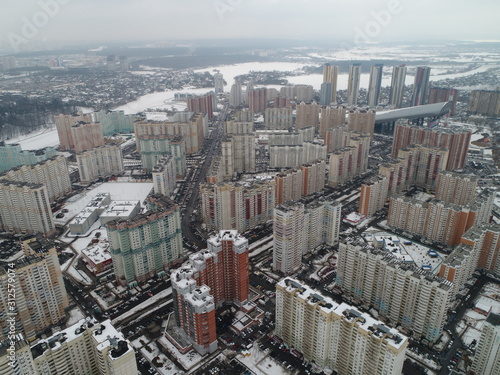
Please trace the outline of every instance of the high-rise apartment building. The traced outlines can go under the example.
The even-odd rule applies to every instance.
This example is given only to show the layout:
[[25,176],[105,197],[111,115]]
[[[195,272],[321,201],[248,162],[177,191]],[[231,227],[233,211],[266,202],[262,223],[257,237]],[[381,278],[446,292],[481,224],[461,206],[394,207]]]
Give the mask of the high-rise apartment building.
[[94,113],[95,121],[101,124],[102,131],[104,136],[107,136],[116,134],[133,133],[134,131],[134,126],[135,116],[129,115],[125,115],[123,111],[114,111],[103,110]]
[[443,149],[436,147],[429,147],[418,144],[414,145],[410,145],[400,149],[398,153],[398,158],[404,161],[407,168],[406,178],[407,178],[406,184],[409,185],[413,184],[426,189],[434,189],[437,180],[440,173],[445,170],[448,162],[449,156],[448,150]]
[[215,92],[216,94],[225,92],[224,91],[224,83],[223,74],[222,74],[219,72],[218,72],[214,74],[214,84]]
[[329,82],[325,82],[321,84],[320,89],[320,95],[319,104],[322,106],[328,106],[332,104],[331,97],[332,99],[333,93],[333,83]]
[[360,133],[364,133],[369,134],[372,139],[373,137],[375,122],[375,111],[371,109],[362,109],[356,108],[348,112],[348,118],[347,125],[349,130],[354,131]]
[[279,95],[274,98],[274,108],[287,108],[291,107],[291,101],[289,97],[282,96],[278,94]]
[[255,138],[254,134],[233,134],[224,137],[221,142],[222,150],[221,158],[224,178],[232,178],[237,173],[248,173],[255,172]]
[[296,102],[304,102],[308,103],[313,101],[314,93],[314,89],[312,85],[298,84],[299,85],[294,85],[294,93]]
[[143,214],[139,214],[127,220],[118,219],[106,223],[116,281],[123,285],[131,285],[145,282],[156,274],[162,274],[168,268],[182,260],[183,252],[181,224],[179,207],[168,198],[162,195],[152,195],[147,198],[149,210]]
[[30,349],[35,369],[34,374],[88,374],[111,375],[117,374],[130,375],[138,374],[135,352],[129,341],[124,338],[123,334],[114,328],[109,319],[100,323],[93,319],[87,318],[66,329],[40,341]]
[[461,242],[474,248],[474,249],[477,254],[477,264],[474,268],[480,268],[491,272],[497,275],[500,275],[500,226],[497,224],[486,224],[475,225],[463,235]]
[[166,156],[158,161],[158,164],[154,168],[152,172],[154,194],[161,194],[170,197],[173,193],[176,187],[176,174],[174,160],[172,156]]
[[477,196],[474,200],[463,206],[443,202],[436,199],[429,199],[425,201],[401,195],[390,198],[389,211],[387,221],[388,225],[414,234],[423,236],[433,241],[449,245],[458,245],[461,241],[463,234],[474,225],[478,225],[489,221],[491,215],[492,205],[492,196],[488,191],[484,191],[481,195]]
[[361,64],[357,63],[349,66],[348,84],[347,93],[347,104],[350,106],[355,106],[357,105],[359,90],[361,74]]
[[366,373],[399,375],[402,371],[408,339],[396,330],[388,327],[381,322],[345,303],[339,304],[297,280],[290,278],[285,278],[276,285],[276,334],[281,337],[288,346],[295,348],[303,354],[306,360],[336,371],[339,375],[362,374]]
[[274,181],[265,182],[261,181],[255,181],[249,184],[235,183],[229,183],[205,184],[201,185],[200,190],[203,220],[209,230],[220,230],[224,228],[235,229],[240,233],[259,225],[264,224],[273,217],[273,209],[275,205],[275,185]]
[[36,164],[20,166],[10,170],[0,176],[0,180],[7,181],[13,181],[21,183],[36,184],[45,185],[50,203],[51,202],[63,197],[72,190],[66,158],[63,156],[56,156]]
[[310,163],[302,165],[301,168],[303,179],[302,188],[303,186],[302,195],[307,196],[323,190],[325,184],[326,170],[326,162],[323,158]]
[[359,204],[358,212],[363,215],[367,216],[372,215],[379,210],[383,208],[387,200],[389,189],[389,179],[384,176],[376,176],[361,185],[360,199]]
[[353,239],[349,244],[339,243],[339,250],[337,272],[337,284],[342,290],[343,294],[377,310],[380,317],[388,320],[391,324],[400,325],[408,332],[412,331],[415,337],[422,337],[432,342],[438,339],[447,320],[447,311],[450,306],[452,283],[421,269],[414,265],[410,265],[387,250],[377,249],[367,245],[360,240]]
[[353,135],[349,141],[349,146],[335,151],[330,154],[329,167],[329,171],[328,186],[335,187],[345,184],[366,171],[368,164],[368,157],[370,141],[370,137],[367,135]]
[[234,108],[243,105],[244,102],[243,97],[243,93],[242,86],[240,82],[236,81],[231,87],[230,92],[229,103],[230,107]]
[[319,159],[326,159],[326,145],[315,142],[304,142],[300,145],[279,145],[269,146],[270,160],[269,168],[296,168],[301,165],[311,163]]
[[285,130],[293,127],[294,124],[293,119],[293,113],[292,108],[288,107],[283,108],[266,108],[264,117],[265,127],[266,129],[275,130]]
[[180,113],[175,115],[172,121],[154,121],[142,119],[137,120],[134,124],[135,134],[137,137],[161,135],[168,135],[170,136],[181,135],[184,140],[187,154],[197,153],[202,146],[206,135],[209,131],[206,129],[208,122],[208,117],[200,112],[190,113],[183,119]]
[[183,137],[179,135],[172,136],[160,134],[162,135],[145,135],[137,136],[137,144],[141,157],[142,167],[148,171],[152,171],[160,159],[169,156],[173,156],[176,169],[176,175],[181,178],[185,175],[186,169],[186,164],[185,143]]
[[98,147],[88,150],[76,155],[80,179],[81,183],[89,183],[99,178],[108,177],[114,175],[119,175],[123,174],[124,170],[122,150],[120,145],[106,145],[108,146]]
[[296,114],[295,129],[301,129],[307,127],[313,126],[317,130],[319,130],[319,121],[320,105],[314,102],[307,104],[302,102],[296,106]]
[[392,157],[397,157],[400,149],[412,144],[419,144],[432,147],[437,147],[448,150],[448,159],[445,170],[461,169],[466,165],[467,155],[471,138],[471,131],[467,129],[457,126],[437,126],[433,128],[427,128],[405,124],[397,124],[395,129],[392,150]]
[[383,64],[377,64],[370,67],[370,74],[368,90],[368,96],[367,98],[368,106],[372,107],[376,107],[378,105],[380,97],[381,85],[383,74]]
[[297,201],[302,198],[303,194],[303,175],[301,167],[296,169],[289,169],[279,173],[275,177],[275,184],[276,192],[275,194],[276,204],[280,205],[285,202],[292,201]]
[[341,203],[333,201],[320,199],[312,202],[305,206],[302,202],[288,201],[278,206],[274,209],[273,234],[274,239],[273,248],[273,270],[280,272],[286,275],[293,273],[301,266],[302,256],[312,251],[318,246],[325,244],[329,246],[333,246],[338,243],[341,217]]
[[319,133],[321,137],[325,137],[326,131],[329,129],[344,126],[346,122],[346,108],[343,106],[332,107],[332,106],[321,107],[320,114],[320,122]]
[[309,203],[305,206],[304,217],[304,229],[303,231],[305,244],[304,245],[304,254],[313,251],[317,246],[325,244],[329,246],[333,246],[337,244],[339,240],[340,227],[340,223],[342,219],[341,204],[336,201],[320,198]]
[[104,138],[101,126],[101,124],[92,122],[88,123],[80,122],[76,124],[71,126],[70,129],[72,140],[74,144],[73,150],[76,154],[96,147],[104,146]]
[[48,236],[54,235],[56,231],[46,186],[45,185],[11,181],[0,180],[0,226],[2,231],[9,231],[17,233],[42,233]]
[[471,114],[478,114],[488,116],[496,117],[500,116],[500,91],[473,90],[470,94],[469,102],[468,107],[468,112]]
[[92,123],[92,114],[85,114],[81,113],[70,115],[62,115],[55,116],[55,121],[59,139],[60,143],[60,150],[72,150],[75,146],[71,130],[72,126],[79,123]]
[[271,132],[268,136],[268,145],[271,146],[281,145],[284,146],[302,146],[304,142],[313,142],[315,133],[313,127],[307,127],[294,131],[288,128],[288,131],[278,132]]
[[473,363],[471,368],[474,374],[481,375],[495,374],[500,373],[500,315],[490,312],[487,317],[483,326],[483,330],[477,346]]
[[415,76],[413,91],[411,103],[412,106],[417,106],[426,104],[429,87],[429,83],[431,67],[417,67],[417,70]]
[[[35,340],[38,334],[52,325],[61,323],[65,317],[65,310],[69,304],[56,250],[54,244],[42,236],[37,237],[32,236],[21,240],[21,245],[24,256],[6,265],[0,268],[0,287],[2,291],[0,298],[0,317],[0,340],[8,338],[12,333],[11,326],[15,326],[15,332],[30,341]],[[12,294],[15,289],[15,305],[14,310],[7,307],[12,305],[8,301],[8,296]],[[15,270],[15,277],[12,277],[11,270]]]
[[37,150],[29,151],[31,150],[22,150],[20,144],[7,144],[3,141],[0,141],[0,174],[13,168],[24,165],[31,165],[40,163],[57,155],[56,151],[53,147],[49,147]]
[[215,351],[217,347],[215,319],[215,308],[227,303],[241,306],[248,301],[249,291],[249,276],[248,241],[234,230],[222,230],[217,235],[210,237],[207,241],[207,249],[189,256],[188,262],[180,268],[172,272],[171,276],[174,304],[174,310],[177,326],[180,327],[195,349],[202,354]]
[[202,96],[194,97],[187,98],[187,112],[201,112],[207,115],[209,120],[213,118],[213,110],[215,106],[214,101],[214,92]]
[[272,266],[273,270],[288,275],[298,270],[302,263],[302,256],[304,252],[304,235],[303,231],[304,227],[304,204],[290,201],[278,206],[274,209],[273,224],[273,262]]
[[388,181],[388,191],[389,195],[393,195],[398,193],[405,189],[406,189],[407,177],[407,161],[401,159],[393,160],[383,163],[379,167],[379,175],[387,177]]
[[324,138],[324,142],[326,145],[328,153],[334,152],[341,149],[346,147],[350,144],[350,140],[353,133],[348,130],[347,126],[340,126],[327,129]]
[[240,111],[235,114],[232,118],[224,123],[224,134],[228,135],[233,134],[254,134],[255,132],[253,120],[253,112],[247,111]]
[[403,100],[404,86],[405,88],[406,73],[407,69],[406,65],[402,65],[396,66],[393,69],[391,84],[391,91],[390,95],[389,104],[390,105],[396,108],[401,108]]
[[338,71],[338,66],[333,66],[328,63],[324,65],[323,72],[323,83],[330,83],[332,84],[330,90],[332,95],[330,99],[326,105],[329,105],[330,103],[334,103],[338,102],[336,97],[338,88],[337,89]]
[[252,90],[247,89],[247,98],[249,110],[253,112],[264,112],[267,107],[267,88],[259,88],[257,89],[250,89]]
[[452,107],[449,112],[452,117],[456,111],[456,104],[458,100],[459,92],[457,89],[449,88],[444,88],[432,87],[429,91],[429,95],[428,104],[441,103],[449,101],[453,102],[452,103]]
[[435,195],[436,199],[449,203],[460,205],[465,205],[472,201],[476,195],[476,189],[478,186],[478,182],[479,178],[477,176],[468,174],[451,171],[444,171],[439,173],[435,187]]

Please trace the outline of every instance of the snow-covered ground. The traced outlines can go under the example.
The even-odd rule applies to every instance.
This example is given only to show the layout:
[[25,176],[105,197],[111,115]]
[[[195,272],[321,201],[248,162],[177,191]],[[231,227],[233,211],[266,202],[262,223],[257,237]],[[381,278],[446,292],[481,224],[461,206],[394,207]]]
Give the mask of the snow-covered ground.
[[58,136],[56,127],[48,129],[42,129],[29,135],[20,137],[15,139],[8,140],[6,143],[10,144],[17,143],[21,145],[22,150],[35,150],[47,147],[58,147],[60,142]]
[[235,358],[248,368],[252,370],[256,375],[281,375],[290,374],[290,371],[281,367],[278,362],[271,357],[261,352],[261,351],[257,349],[255,350],[250,350],[244,354],[240,354]]
[[173,344],[169,340],[163,337],[157,341],[161,341],[162,345],[168,348],[168,349],[176,358],[179,363],[186,368],[192,368],[201,362],[203,358],[194,350],[192,350],[185,354],[181,354]]
[[216,69],[223,74],[224,80],[228,83],[225,87],[225,91],[229,91],[232,84],[234,84],[234,78],[237,76],[250,73],[250,71],[260,72],[267,71],[277,71],[286,72],[301,71],[303,67],[308,64],[302,63],[278,62],[253,62],[249,63],[245,63],[230,65],[215,66],[202,69],[195,70],[195,72],[205,72],[207,71],[214,75]]
[[165,375],[173,375],[178,374],[181,370],[163,353],[159,349],[156,343],[154,341],[146,344],[140,350],[141,354],[154,366],[160,374]]
[[83,271],[75,269],[74,266],[70,266],[66,272],[81,283],[85,285],[92,285],[92,281]]
[[70,316],[66,324],[67,327],[69,327],[75,324],[80,321],[80,320],[85,318],[85,316],[80,310],[78,307],[76,307],[69,311],[69,316]]
[[124,314],[120,316],[113,320],[114,326],[126,318],[140,311],[145,310],[152,305],[157,303],[158,301],[167,297],[171,296],[172,292],[172,288],[167,288],[157,294],[131,309]]
[[196,95],[202,95],[207,93],[212,90],[209,88],[184,88],[186,89],[171,91],[159,92],[145,95],[134,101],[113,109],[116,110],[123,110],[125,114],[135,114],[144,111],[148,109],[153,110],[161,109],[170,110],[174,108],[181,112],[187,108],[186,102],[174,101],[174,95],[177,93],[188,93]]

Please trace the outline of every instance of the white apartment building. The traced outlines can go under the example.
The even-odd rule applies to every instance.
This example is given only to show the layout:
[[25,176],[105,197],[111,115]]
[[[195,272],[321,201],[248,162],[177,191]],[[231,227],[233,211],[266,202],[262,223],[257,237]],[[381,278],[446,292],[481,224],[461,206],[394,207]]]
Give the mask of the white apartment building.
[[393,324],[398,324],[408,331],[413,331],[414,336],[424,338],[432,342],[436,341],[439,337],[447,319],[446,314],[452,298],[452,283],[419,268],[413,265],[409,265],[386,250],[379,250],[365,244],[360,239],[356,244],[354,239],[350,238],[348,244],[340,243],[339,248],[337,275],[337,284],[345,294],[367,306],[371,305],[377,310],[380,316],[386,318]]
[[490,313],[487,318],[483,326],[483,330],[479,342],[477,346],[474,360],[471,368],[475,374],[479,375],[500,374],[500,315],[492,313]]
[[174,160],[172,156],[168,155],[158,161],[158,164],[154,168],[152,172],[154,194],[162,194],[170,197],[173,193],[176,187],[176,172]]
[[289,278],[285,278],[276,285],[276,334],[282,338],[286,344],[302,353],[308,361],[313,361],[320,366],[329,368],[341,375],[372,373],[377,374],[401,374],[405,356],[405,352],[409,339],[397,331],[386,326],[381,322],[364,313],[344,303],[339,305],[330,298],[325,296],[296,280]]
[[66,158],[63,156],[56,156],[54,157],[33,165],[25,165],[14,168],[0,176],[0,180],[32,184],[42,184],[46,186],[49,201],[54,201],[59,198],[63,197],[72,190]]
[[[9,319],[15,319],[16,333],[22,334],[24,338],[33,341],[38,333],[51,326],[59,323],[65,318],[65,310],[69,304],[56,251],[54,244],[45,238],[32,236],[26,239],[21,244],[24,256],[14,262],[15,276],[13,283],[9,271],[11,267],[0,267],[0,340],[7,339],[11,333]],[[8,297],[8,290],[12,290],[11,283],[15,291],[16,312],[14,316],[7,315]]]
[[278,271],[286,275],[293,273],[301,266],[302,257],[304,250],[304,204],[289,201],[279,206],[274,209],[273,226],[273,270]]
[[43,233],[48,236],[55,234],[55,227],[50,206],[50,202],[45,185],[11,181],[4,180],[0,180],[0,228],[4,231],[9,231],[19,233]]
[[135,356],[135,352],[129,341],[124,338],[123,334],[115,329],[109,319],[101,323],[92,318],[86,318],[46,339],[40,341],[30,348],[35,371],[32,375],[51,374],[51,375],[74,374],[127,375],[136,375],[138,371]]
[[123,173],[124,169],[122,151],[120,145],[108,145],[110,146],[97,147],[76,155],[81,183],[89,183],[101,177],[108,177],[114,175],[119,175]]
[[204,222],[210,230],[235,229],[241,233],[258,225],[264,224],[273,217],[273,209],[275,206],[275,183],[272,179],[271,181],[254,181],[250,183],[224,183],[222,182],[214,184],[210,183],[201,185],[200,190],[201,202],[203,218]]
[[265,129],[280,130],[285,130],[290,128],[294,126],[293,117],[293,113],[292,108],[288,107],[289,108],[267,108],[264,115],[265,125]]
[[334,201],[330,201],[329,200],[316,200],[305,206],[301,203],[297,203],[293,201],[289,201],[279,206],[274,209],[274,227],[273,269],[284,274],[290,274],[300,267],[303,255],[312,251],[320,245],[324,244],[332,246],[338,243],[341,218],[341,203]]

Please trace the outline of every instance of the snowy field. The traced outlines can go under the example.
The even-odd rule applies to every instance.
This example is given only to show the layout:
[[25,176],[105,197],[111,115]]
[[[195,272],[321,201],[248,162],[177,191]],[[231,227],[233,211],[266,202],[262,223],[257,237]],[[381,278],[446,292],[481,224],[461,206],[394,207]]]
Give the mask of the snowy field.
[[6,142],[10,144],[17,143],[21,145],[22,150],[35,150],[47,147],[58,147],[60,142],[58,136],[56,128],[55,127],[50,129],[42,129],[29,135],[10,140]]
[[251,63],[243,63],[239,64],[218,66],[195,70],[195,72],[201,73],[207,71],[213,75],[217,69],[220,73],[222,73],[227,84],[225,87],[225,91],[229,91],[232,84],[234,84],[234,78],[237,76],[250,73],[250,71],[260,72],[267,71],[275,71],[287,72],[302,71],[302,68],[308,64],[302,63],[278,62],[253,62]]
[[196,95],[202,95],[207,93],[212,90],[209,88],[186,88],[186,89],[171,91],[160,92],[149,94],[142,96],[137,100],[116,108],[113,110],[123,110],[125,114],[136,114],[148,110],[159,110],[157,109],[171,110],[173,107],[179,111],[184,111],[187,107],[186,102],[178,101],[174,101],[174,95],[177,93],[188,93]]

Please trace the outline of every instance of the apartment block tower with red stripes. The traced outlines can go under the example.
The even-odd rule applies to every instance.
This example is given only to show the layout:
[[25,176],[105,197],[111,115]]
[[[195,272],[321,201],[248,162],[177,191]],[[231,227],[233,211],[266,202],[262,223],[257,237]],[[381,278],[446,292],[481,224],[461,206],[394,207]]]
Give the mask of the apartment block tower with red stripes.
[[240,235],[236,230],[223,230],[207,240],[207,249],[191,255],[188,261],[180,268],[172,272],[171,277],[176,324],[180,331],[183,338],[190,342],[195,350],[202,354],[214,352],[217,348],[215,309],[226,303],[242,306],[248,301],[249,287],[249,280],[248,267],[249,263],[248,252],[248,240]]

